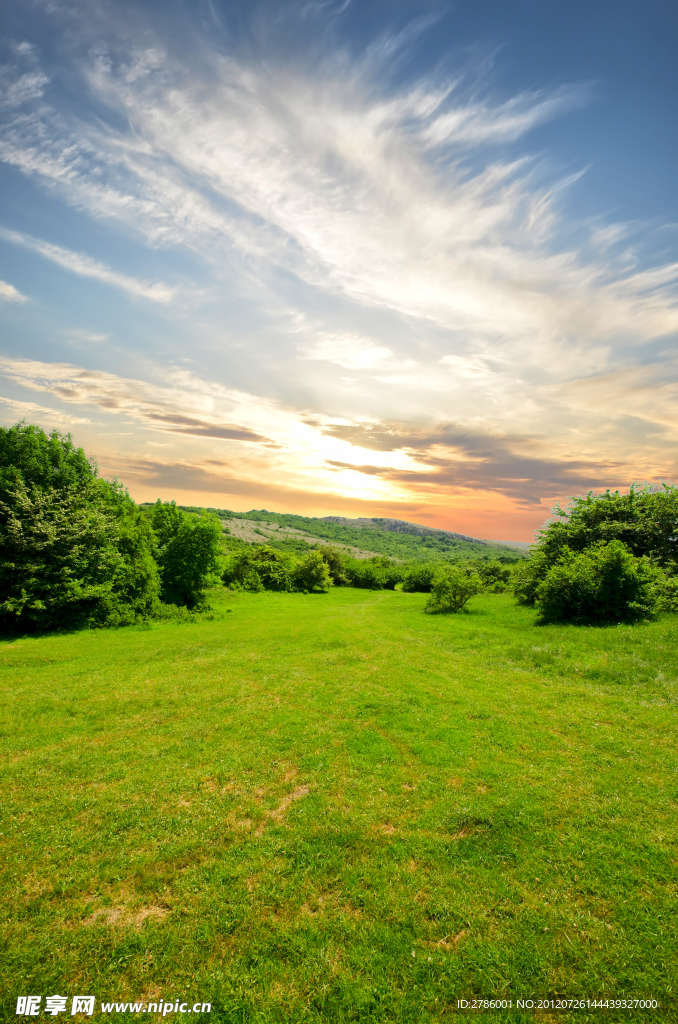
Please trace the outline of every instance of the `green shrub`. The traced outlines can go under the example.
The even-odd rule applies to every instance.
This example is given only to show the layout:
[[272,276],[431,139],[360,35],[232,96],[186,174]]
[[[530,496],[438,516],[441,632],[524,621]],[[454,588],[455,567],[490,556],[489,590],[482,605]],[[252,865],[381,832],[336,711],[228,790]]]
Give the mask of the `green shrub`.
[[293,570],[293,583],[296,589],[307,592],[328,592],[333,583],[328,566],[320,552],[312,550],[305,559]]
[[223,581],[226,585],[238,587],[254,592],[269,590],[287,592],[293,590],[292,577],[296,562],[293,557],[264,546],[256,546],[237,551],[228,561],[222,576]]
[[216,516],[206,513],[199,515],[180,511],[174,502],[164,503],[158,500],[153,507],[151,520],[158,544],[155,556],[160,569],[162,584],[162,600],[168,603],[192,608],[202,604],[207,586],[218,581],[221,566],[221,555],[220,544],[222,529]]
[[473,560],[466,563],[482,580],[486,591],[493,593],[503,593],[507,588],[511,579],[511,569],[508,564],[495,560],[486,562],[477,560]]
[[529,559],[518,563],[513,570],[512,583],[513,593],[517,598],[519,604],[534,605],[537,598],[537,589],[546,576],[549,570],[559,557],[558,552],[552,556],[536,545],[531,551]]
[[345,552],[333,545],[319,545],[316,549],[322,556],[328,567],[334,586],[344,586],[349,585],[349,581],[346,570],[346,566],[351,559]]
[[402,590],[408,592],[419,592],[430,593],[432,589],[434,580],[437,574],[440,570],[440,563],[429,562],[427,563],[414,563],[404,569]]
[[635,557],[621,541],[615,540],[608,542],[598,542],[581,552],[575,552],[566,547],[535,591],[542,621],[597,625],[635,621],[647,618],[657,607],[657,586],[664,574],[647,559]]
[[466,605],[470,598],[484,591],[485,587],[482,579],[471,567],[467,568],[456,565],[451,565],[439,570],[433,581],[429,599],[426,604],[425,611],[429,613],[455,613],[461,611]]
[[22,424],[0,430],[0,607],[0,623],[14,630],[37,630],[130,624],[155,613],[159,602],[160,580],[153,556],[154,538],[149,523],[120,484],[99,480],[95,466],[71,440],[55,431],[48,435],[38,427]]

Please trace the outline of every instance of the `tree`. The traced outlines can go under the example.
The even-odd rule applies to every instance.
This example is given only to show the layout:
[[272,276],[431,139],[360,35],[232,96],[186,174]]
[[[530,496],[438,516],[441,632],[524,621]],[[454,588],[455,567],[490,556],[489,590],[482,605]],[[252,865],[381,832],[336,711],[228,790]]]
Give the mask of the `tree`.
[[192,608],[199,606],[204,600],[206,587],[218,581],[221,568],[221,552],[220,543],[222,532],[221,524],[215,515],[204,513],[200,515],[180,511],[174,502],[163,503],[159,498],[152,510],[151,520],[158,544],[155,556],[160,569],[163,601]]
[[157,568],[152,556],[153,533],[123,486],[98,479],[95,464],[67,437],[55,431],[48,435],[38,427],[21,423],[0,432],[0,620],[12,629],[47,629],[126,624],[153,614],[158,604],[160,584]]
[[439,570],[434,578],[430,595],[425,607],[425,611],[431,613],[455,613],[461,611],[466,605],[470,598],[482,592],[485,588],[483,581],[479,575],[470,568],[464,568],[458,565],[453,564]]
[[222,578],[226,586],[235,584],[250,592],[257,592],[265,589],[286,592],[293,590],[292,578],[295,562],[290,555],[276,551],[267,546],[256,546],[237,552],[226,565]]
[[637,558],[646,557],[672,575],[678,573],[678,487],[663,484],[660,488],[632,486],[627,494],[609,491],[572,498],[567,508],[557,507],[553,510],[554,518],[541,530],[529,560],[518,565],[514,574],[514,592],[521,603],[534,605],[540,585],[566,551],[582,552],[599,543],[619,541]]
[[319,551],[311,551],[308,555],[295,569],[293,575],[293,582],[296,589],[307,592],[328,592],[332,584],[332,578],[327,564]]
[[351,560],[347,554],[338,547],[331,545],[319,545],[316,549],[322,556],[328,567],[334,586],[344,586],[349,585],[349,581],[346,571],[347,564]]
[[637,621],[651,616],[657,602],[657,591],[662,585],[664,573],[646,557],[636,558],[619,539],[608,542],[598,541],[578,553],[566,547],[537,588],[536,593],[542,621],[597,625]]
[[435,578],[440,569],[440,563],[429,562],[427,563],[415,563],[405,568],[402,590],[406,592],[419,592],[430,593],[432,589]]

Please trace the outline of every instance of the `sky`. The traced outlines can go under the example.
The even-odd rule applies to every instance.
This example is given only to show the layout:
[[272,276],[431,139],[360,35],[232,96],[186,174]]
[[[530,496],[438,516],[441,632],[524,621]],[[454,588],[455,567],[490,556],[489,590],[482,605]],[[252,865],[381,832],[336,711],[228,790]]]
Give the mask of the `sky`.
[[162,500],[243,511],[256,507],[302,515],[391,516],[489,539],[530,541],[556,503],[576,494],[663,480],[678,483],[678,117],[678,9],[672,0],[574,0],[561,5],[535,0],[303,0],[292,2],[30,0],[6,10],[0,49],[0,423],[31,422],[70,433],[98,462],[102,475],[121,479],[137,501]]

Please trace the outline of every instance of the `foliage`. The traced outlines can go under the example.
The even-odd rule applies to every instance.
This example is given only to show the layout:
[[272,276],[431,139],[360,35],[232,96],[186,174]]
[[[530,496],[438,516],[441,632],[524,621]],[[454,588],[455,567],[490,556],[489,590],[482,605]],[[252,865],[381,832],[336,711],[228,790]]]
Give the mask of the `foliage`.
[[678,487],[664,484],[658,489],[647,486],[637,490],[633,485],[627,494],[609,490],[595,496],[591,491],[584,497],[573,498],[566,510],[558,506],[554,511],[557,518],[540,532],[540,546],[547,552],[558,552],[564,545],[575,551],[581,551],[600,541],[620,540],[636,557],[649,556],[660,565],[678,565]]
[[174,502],[162,502],[159,498],[152,510],[151,520],[158,544],[155,556],[160,569],[162,584],[162,599],[168,603],[194,608],[203,602],[206,588],[217,581],[221,566],[221,525],[216,517],[210,514],[200,515],[182,512]]
[[41,428],[21,422],[9,428],[0,428],[0,495],[13,492],[20,482],[27,488],[33,486],[43,491],[53,488],[59,491],[72,487],[86,485],[97,475],[95,463],[87,458],[82,448],[76,448],[70,435],[62,435],[55,429],[48,435]]
[[406,592],[415,592],[430,593],[439,567],[432,563],[415,563],[405,568],[404,573],[404,577],[402,589]]
[[14,630],[69,628],[85,625],[123,625],[155,613],[160,587],[157,568],[152,556],[153,533],[122,486],[97,479],[95,465],[66,437],[55,431],[48,435],[35,426],[22,424],[0,431],[0,451],[4,460],[0,468],[0,622]]
[[[261,510],[239,513],[228,510],[213,509],[223,520],[240,519],[256,522],[276,524],[296,530],[330,545],[343,544],[364,551],[408,561],[429,561],[477,559],[488,561],[497,560],[509,566],[525,557],[522,552],[505,546],[408,523],[376,518],[364,521],[363,527],[335,522],[330,519],[306,517],[288,513],[277,513]],[[269,536],[266,542],[271,546],[300,553],[300,542],[299,538]]]
[[[496,593],[504,593],[510,583],[512,572],[512,567],[497,560],[488,562],[475,560],[466,564],[472,568],[482,581],[485,589],[489,592]],[[527,563],[523,561],[516,563],[516,569]]]
[[515,573],[515,591],[521,603],[534,603],[538,586],[557,562],[565,549],[580,553],[596,543],[616,540],[622,542],[634,556],[651,558],[655,563],[673,571],[678,565],[678,487],[664,484],[658,489],[647,486],[637,490],[633,485],[626,494],[608,490],[597,495],[590,491],[586,496],[573,498],[566,510],[558,505],[553,511],[555,517],[540,531],[537,543],[533,548],[529,564],[518,566]]
[[469,599],[485,590],[485,585],[482,579],[473,569],[452,564],[438,571],[433,581],[430,596],[425,606],[425,611],[429,613],[455,613],[461,611],[466,605]]
[[657,600],[655,589],[661,572],[646,558],[636,558],[620,540],[598,541],[579,553],[566,547],[538,587],[536,593],[542,620],[546,622],[567,622],[598,625],[636,621],[648,617],[654,610]]
[[327,566],[334,585],[339,586],[349,585],[349,579],[347,573],[347,565],[350,560],[346,553],[341,549],[331,545],[319,545],[316,549],[322,556]]
[[295,567],[293,574],[293,584],[296,589],[306,592],[328,592],[333,583],[328,566],[320,552],[316,551],[311,551],[304,560]]
[[229,586],[241,587],[249,592],[256,592],[266,589],[285,592],[293,590],[292,575],[295,565],[294,559],[267,546],[248,547],[236,552],[228,561],[222,577],[224,583]]

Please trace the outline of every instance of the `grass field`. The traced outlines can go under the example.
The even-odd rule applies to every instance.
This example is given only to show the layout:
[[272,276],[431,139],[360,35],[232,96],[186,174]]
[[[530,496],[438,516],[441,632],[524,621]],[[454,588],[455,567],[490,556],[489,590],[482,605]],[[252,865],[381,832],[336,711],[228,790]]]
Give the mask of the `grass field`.
[[678,645],[675,616],[644,625],[605,629],[534,626],[535,614],[501,595],[475,599],[469,614],[444,617],[422,615],[426,595],[339,589],[327,595],[214,594],[212,619],[0,643],[4,758],[2,780],[3,1015],[15,1021],[18,994],[95,994],[98,1018],[130,1021],[130,1014],[100,1014],[98,1000],[211,1002],[212,1013],[198,1020],[232,1022],[428,1022],[451,1018],[459,999],[658,998],[660,1011],[500,1012],[476,1015],[473,1020],[675,1020],[678,953],[676,929],[677,829],[676,685]]

